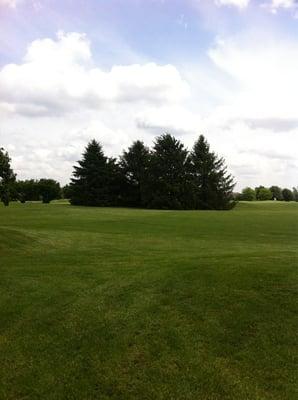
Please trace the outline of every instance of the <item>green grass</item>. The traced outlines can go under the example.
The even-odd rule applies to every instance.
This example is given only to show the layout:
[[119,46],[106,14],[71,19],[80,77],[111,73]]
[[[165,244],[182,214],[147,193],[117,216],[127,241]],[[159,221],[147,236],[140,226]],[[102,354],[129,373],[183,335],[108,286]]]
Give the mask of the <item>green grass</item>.
[[71,207],[67,204],[13,204],[8,208],[0,207],[0,399],[91,399],[165,399],[182,400],[249,399],[297,399],[297,363],[298,203],[243,203],[230,212],[185,212]]

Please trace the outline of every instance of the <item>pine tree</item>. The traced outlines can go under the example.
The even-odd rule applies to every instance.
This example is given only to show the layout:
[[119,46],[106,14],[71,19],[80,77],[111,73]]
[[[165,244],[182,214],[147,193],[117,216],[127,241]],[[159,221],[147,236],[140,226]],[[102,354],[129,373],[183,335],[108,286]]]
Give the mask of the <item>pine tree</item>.
[[79,165],[74,167],[73,177],[71,180],[70,200],[72,205],[101,206],[105,206],[114,205],[116,196],[114,192],[115,169],[116,169],[114,160],[110,160],[105,156],[101,145],[93,139],[87,146],[83,154],[82,160],[78,161]]
[[138,140],[139,141],[134,142],[131,147],[129,147],[128,151],[124,151],[120,159],[120,166],[125,179],[125,183],[123,188],[124,204],[130,206],[139,207],[143,205],[144,201],[144,194],[148,169],[150,153],[148,148],[144,144],[144,143]]
[[235,185],[233,177],[227,173],[227,169],[223,158],[219,158],[215,153],[210,151],[210,147],[207,141],[203,135],[200,135],[198,140],[196,142],[190,155],[191,171],[193,187],[193,193],[196,200],[196,208],[201,209],[216,209],[220,210],[233,208],[234,204],[232,200],[233,196],[233,189]]
[[146,202],[148,207],[170,209],[181,209],[185,208],[187,173],[187,159],[188,153],[181,142],[169,134],[165,134],[160,136],[156,139],[150,161],[150,164],[146,194]]
[[10,165],[11,160],[9,157],[8,152],[5,152],[3,148],[0,148],[0,200],[4,203],[5,207],[9,205],[11,195],[16,178],[16,173],[15,175]]

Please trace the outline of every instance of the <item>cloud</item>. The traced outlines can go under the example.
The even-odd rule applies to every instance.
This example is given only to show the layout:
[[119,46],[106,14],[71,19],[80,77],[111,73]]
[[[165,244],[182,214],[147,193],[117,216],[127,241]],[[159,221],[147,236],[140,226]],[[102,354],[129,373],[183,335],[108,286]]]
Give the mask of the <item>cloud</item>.
[[2,6],[6,6],[12,8],[16,8],[16,7],[19,2],[19,0],[0,0],[0,7]]
[[244,120],[248,125],[249,126],[254,129],[262,128],[270,130],[273,132],[282,132],[291,131],[295,129],[298,129],[298,119],[296,118],[277,118],[271,117],[273,118],[264,118],[250,119]]
[[28,47],[22,62],[18,64],[7,64],[0,71],[0,112],[1,118],[0,143],[11,150],[15,169],[19,173],[21,178],[51,176],[64,182],[68,180],[71,174],[73,165],[80,155],[87,141],[95,137],[101,141],[109,155],[116,155],[133,140],[139,137],[150,142],[152,133],[137,127],[137,119],[142,117],[144,110],[155,110],[174,107],[179,108],[179,104],[189,97],[190,91],[188,83],[183,79],[174,65],[158,65],[153,63],[122,65],[115,65],[106,71],[93,62],[90,43],[86,35],[74,32],[66,34],[59,32],[55,40],[50,38],[34,40]]
[[85,34],[73,33],[66,34],[59,32],[56,39],[47,39],[35,40],[28,48],[22,64],[9,64],[3,67],[0,73],[0,101],[11,106],[14,111],[31,117],[52,114],[59,114],[76,110],[78,106],[87,108],[99,109],[108,105],[118,103],[131,103],[140,102],[157,103],[179,101],[187,96],[189,91],[188,84],[184,82],[176,68],[170,64],[161,66],[154,63],[113,66],[109,71],[105,71],[93,65],[91,54],[90,43]]
[[249,5],[250,1],[251,0],[216,0],[216,4],[220,6],[234,6],[240,9],[244,9],[245,8]]
[[116,156],[134,140],[140,139],[150,146],[155,135],[167,132],[174,134],[189,148],[201,132],[206,135],[213,149],[226,158],[227,163],[239,183],[238,188],[260,184],[290,186],[297,185],[298,127],[296,108],[298,101],[298,81],[297,76],[298,58],[296,40],[268,36],[256,31],[243,33],[234,37],[223,37],[217,40],[208,52],[205,63],[187,65],[183,73],[175,65],[159,65],[155,63],[142,63],[113,66],[106,70],[93,60],[92,48],[87,36],[79,33],[59,33],[56,39],[38,39],[29,44],[24,58],[19,64],[7,64],[0,71],[0,144],[9,150],[14,167],[20,178],[54,177],[64,183],[68,181],[75,163],[79,158],[87,142],[93,138],[101,141],[108,156]]
[[276,9],[280,8],[289,9],[297,7],[297,1],[295,0],[272,0],[271,3],[271,8],[276,10]]
[[202,127],[203,122],[199,115],[194,114],[185,108],[185,106],[169,105],[171,106],[164,106],[160,108],[152,107],[138,113],[136,117],[136,124],[137,128],[147,131],[154,135],[157,135],[168,132],[176,135],[183,136],[191,134],[194,135],[200,127]]
[[298,99],[298,81],[297,76],[298,60],[297,45],[296,41],[275,38],[269,39],[263,35],[263,39],[258,38],[252,32],[242,37],[218,40],[216,44],[209,52],[209,57],[218,68],[237,84],[237,90],[233,90],[233,95],[220,112],[232,118],[242,118],[255,120],[259,119],[292,120],[297,118],[295,109]]
[[297,0],[271,0],[271,1],[267,3],[263,3],[261,6],[266,9],[268,9],[271,13],[276,14],[277,14],[279,10],[294,11],[294,17],[297,18],[297,14],[298,6]]

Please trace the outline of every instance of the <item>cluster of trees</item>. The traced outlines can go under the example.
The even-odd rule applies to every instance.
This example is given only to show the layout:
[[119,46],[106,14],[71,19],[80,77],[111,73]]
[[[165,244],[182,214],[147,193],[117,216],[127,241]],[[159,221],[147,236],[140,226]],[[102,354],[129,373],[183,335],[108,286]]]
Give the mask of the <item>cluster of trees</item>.
[[273,200],[288,201],[298,201],[298,188],[289,189],[276,186],[268,188],[261,186],[254,189],[249,187],[243,189],[241,193],[232,193],[235,185],[233,178],[227,171],[224,159],[219,157],[214,153],[203,135],[199,136],[191,151],[187,150],[181,142],[169,134],[165,134],[156,138],[152,149],[147,148],[142,141],[135,141],[118,159],[110,158],[105,155],[101,144],[94,139],[88,144],[83,154],[82,158],[74,168],[73,176],[70,184],[61,189],[59,182],[51,179],[16,181],[16,175],[11,168],[9,154],[0,147],[0,200],[7,206],[10,200],[17,200],[23,203],[27,201],[42,201],[46,203],[62,197],[69,199],[72,205],[142,207],[164,209],[231,209],[237,201]]
[[192,150],[188,151],[181,142],[169,134],[165,134],[156,138],[152,149],[147,148],[142,141],[135,141],[131,147],[120,156],[118,160],[106,156],[100,144],[94,140],[88,144],[82,158],[74,168],[73,177],[68,191],[70,199],[72,205],[142,207],[164,209],[231,209],[235,204],[233,197],[233,189],[235,185],[233,178],[227,171],[224,160],[211,151],[208,143],[202,134],[195,143]]
[[236,195],[236,200],[243,201],[253,201],[257,200],[262,201],[270,200],[287,201],[298,201],[298,188],[294,188],[291,190],[287,188],[283,189],[277,186],[271,186],[269,189],[263,186],[259,186],[254,189],[249,187],[244,188],[241,193]]
[[53,200],[62,198],[62,190],[60,186],[59,182],[52,179],[42,179],[38,180],[32,180],[16,181],[14,187],[14,191],[11,196],[16,200],[18,200],[23,203],[27,201],[36,201],[40,200],[44,203],[49,203]]
[[0,200],[8,207],[10,200],[17,200],[23,203],[27,201],[41,201],[44,203],[48,203],[53,200],[61,198],[63,191],[58,182],[52,179],[29,180],[21,181],[16,181],[16,176],[11,167],[11,161],[7,152],[2,148],[0,148]]

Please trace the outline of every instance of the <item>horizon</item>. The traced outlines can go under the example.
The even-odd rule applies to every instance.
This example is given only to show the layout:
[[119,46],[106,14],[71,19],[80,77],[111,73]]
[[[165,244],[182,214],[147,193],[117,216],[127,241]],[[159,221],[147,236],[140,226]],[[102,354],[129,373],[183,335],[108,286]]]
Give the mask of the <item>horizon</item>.
[[126,0],[112,0],[107,3],[103,0],[73,1],[0,0],[0,146],[7,150],[12,160],[12,166],[20,179],[52,178],[64,184],[69,182],[74,164],[79,160],[88,142],[94,138],[100,142],[108,156],[117,157],[138,138],[151,147],[155,137],[167,132],[180,139],[189,150],[200,134],[205,136],[214,152],[225,158],[228,169],[235,177],[238,191],[245,187],[270,186],[297,187],[298,147],[298,119],[295,112],[298,99],[297,67],[298,63],[298,3],[293,0],[184,0]]

